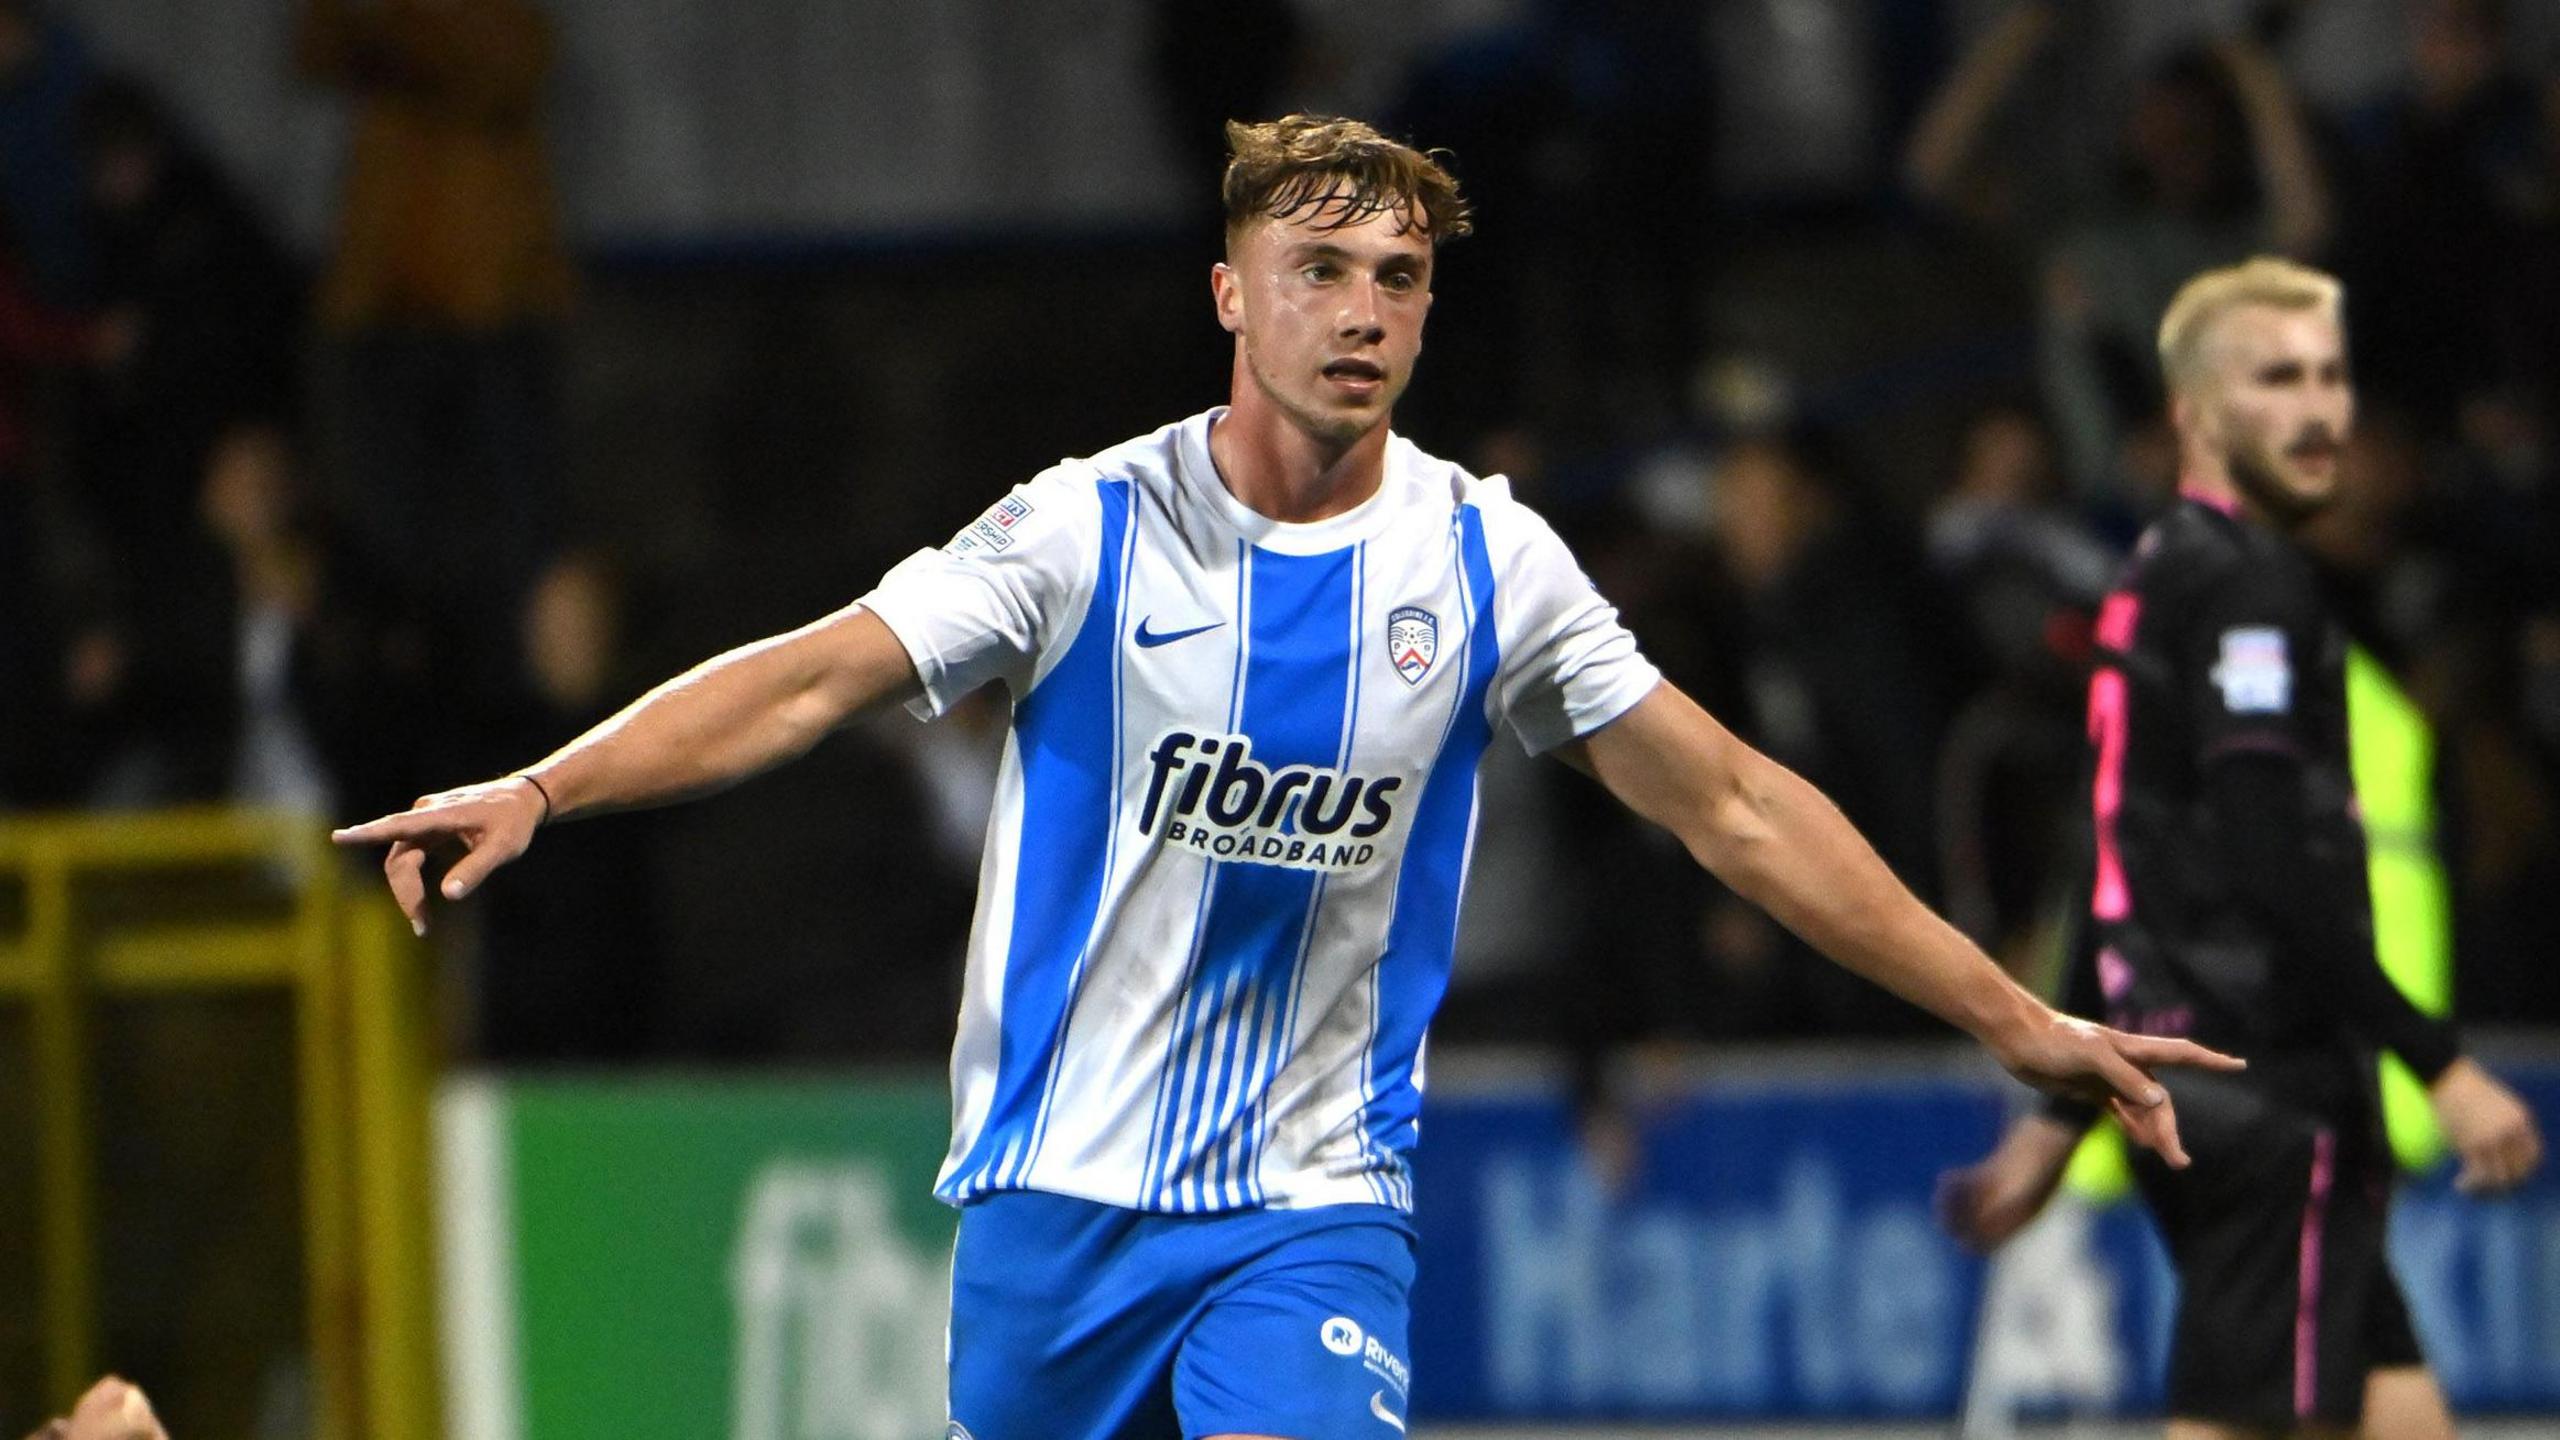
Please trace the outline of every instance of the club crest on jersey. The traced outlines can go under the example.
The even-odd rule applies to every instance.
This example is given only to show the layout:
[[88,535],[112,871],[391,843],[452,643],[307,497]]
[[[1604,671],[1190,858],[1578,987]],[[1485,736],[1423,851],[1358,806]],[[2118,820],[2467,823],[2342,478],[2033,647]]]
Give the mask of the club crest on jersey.
[[1436,656],[1437,642],[1437,619],[1431,612],[1415,607],[1401,607],[1390,614],[1388,624],[1388,653],[1395,672],[1410,685],[1417,685],[1429,670]]

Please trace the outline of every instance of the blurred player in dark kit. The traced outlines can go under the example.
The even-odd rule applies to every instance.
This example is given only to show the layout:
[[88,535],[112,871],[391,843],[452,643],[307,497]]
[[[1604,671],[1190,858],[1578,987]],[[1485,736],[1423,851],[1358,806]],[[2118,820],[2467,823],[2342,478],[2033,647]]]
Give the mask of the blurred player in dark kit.
[[[2168,1386],[2171,1440],[2276,1434],[2450,1437],[2453,1427],[2384,1254],[2392,1165],[2376,1089],[2375,1050],[2393,1050],[2423,1079],[2471,1192],[2511,1188],[2539,1165],[2541,1140],[2527,1107],[2462,1053],[2452,1027],[2411,1007],[2375,961],[2364,839],[2349,767],[2343,636],[2292,533],[2333,501],[2354,408],[2336,280],[2310,268],[2265,257],[2194,277],[2169,306],[2157,340],[2181,452],[2181,501],[2150,529],[2101,613],[2089,708],[2096,859],[2086,938],[2070,969],[2065,1006],[2140,1033],[2185,1036],[2250,1057],[2246,1074],[2166,1075],[2196,1164],[2177,1172],[2138,1156],[2134,1174],[2182,1279]],[[2094,1111],[2059,1102],[2015,1124],[1988,1160],[1948,1177],[1941,1203],[1958,1238],[1985,1249],[2007,1240],[2042,1208]]]

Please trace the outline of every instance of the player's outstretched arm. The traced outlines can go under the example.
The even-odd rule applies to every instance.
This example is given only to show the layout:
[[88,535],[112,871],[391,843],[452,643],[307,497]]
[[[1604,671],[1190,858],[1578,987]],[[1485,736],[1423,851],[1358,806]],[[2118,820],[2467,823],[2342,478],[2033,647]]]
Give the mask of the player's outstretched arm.
[[1976,1036],[2015,1076],[2046,1091],[2110,1105],[2135,1140],[2183,1166],[2173,1108],[2149,1070],[2168,1063],[2237,1070],[2242,1062],[2181,1040],[2136,1036],[2061,1015],[2014,982],[1984,953],[1910,894],[1841,814],[1811,785],[1733,736],[1677,688],[1665,683],[1623,716],[1561,752],[1638,813],[1672,831],[1706,869],[1835,961]]
[[804,752],[852,715],[877,704],[913,695],[920,685],[907,652],[883,622],[864,609],[850,607],[808,626],[730,651],[669,680],[551,756],[512,776],[421,798],[410,810],[332,833],[342,845],[390,844],[384,867],[393,895],[421,935],[428,919],[424,864],[430,849],[459,847],[463,852],[441,882],[442,897],[458,901],[529,846],[540,824],[580,813],[644,807],[716,791]]

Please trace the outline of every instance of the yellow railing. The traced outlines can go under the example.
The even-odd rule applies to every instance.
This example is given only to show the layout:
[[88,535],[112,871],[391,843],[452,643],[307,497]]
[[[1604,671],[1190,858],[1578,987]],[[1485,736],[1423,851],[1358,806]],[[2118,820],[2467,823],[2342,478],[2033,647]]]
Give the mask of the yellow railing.
[[[98,1175],[90,1012],[102,998],[259,988],[281,988],[293,997],[312,1395],[318,1440],[433,1440],[439,1433],[427,1110],[434,1066],[427,954],[379,890],[346,890],[322,828],[307,818],[224,810],[0,820],[0,883],[23,887],[18,926],[0,930],[0,1006],[24,1005],[28,1018],[35,1118],[43,1376],[57,1411],[116,1357],[100,1354]],[[264,895],[170,907],[96,903],[112,886],[191,872],[258,873]]]

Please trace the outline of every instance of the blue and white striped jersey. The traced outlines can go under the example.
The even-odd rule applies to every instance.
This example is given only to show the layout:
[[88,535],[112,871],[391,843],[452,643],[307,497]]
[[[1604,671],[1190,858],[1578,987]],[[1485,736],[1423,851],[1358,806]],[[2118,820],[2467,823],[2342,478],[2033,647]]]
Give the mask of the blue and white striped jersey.
[[903,561],[862,602],[900,638],[924,683],[919,714],[939,713],[984,682],[1003,681],[1014,702],[982,870],[953,1065],[954,1138],[936,1193],[956,1204],[996,1189],[1036,1189],[1163,1213],[1369,1202],[1411,1208],[1408,1158],[1417,1136],[1425,1029],[1446,988],[1476,808],[1477,762],[1498,725],[1538,752],[1603,725],[1642,699],[1659,678],[1548,526],[1492,481],[1391,439],[1380,493],[1353,510],[1311,525],[1262,518],[1226,491],[1209,458],[1210,411],[1083,460],[1065,461],[1014,491],[944,547]]

